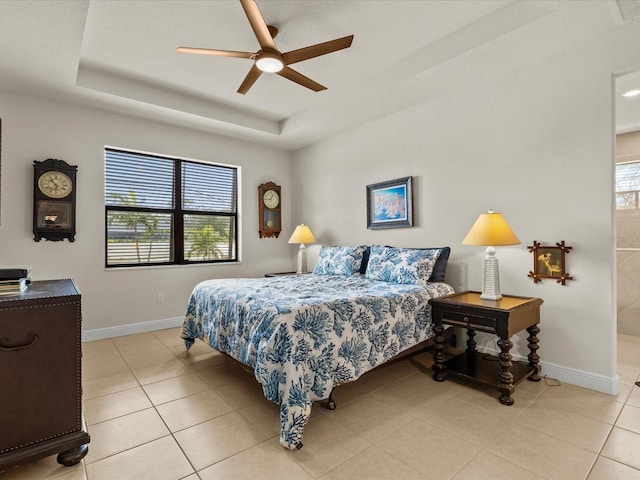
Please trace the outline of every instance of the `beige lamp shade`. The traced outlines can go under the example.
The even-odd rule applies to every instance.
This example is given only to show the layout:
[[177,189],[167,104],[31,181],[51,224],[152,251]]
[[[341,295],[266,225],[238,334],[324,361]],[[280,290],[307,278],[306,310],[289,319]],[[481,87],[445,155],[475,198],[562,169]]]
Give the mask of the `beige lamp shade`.
[[499,269],[495,246],[516,245],[521,243],[509,226],[503,216],[499,213],[490,210],[480,215],[464,239],[462,243],[468,245],[472,245],[487,246],[483,263],[483,286],[480,298],[486,300],[492,300],[496,301],[502,298],[500,290]]
[[521,243],[504,218],[500,213],[490,210],[486,213],[481,214],[478,218],[464,239],[462,243],[468,245],[493,246],[516,245]]
[[310,229],[307,225],[302,224],[297,226],[288,241],[289,244],[300,244],[298,255],[297,268],[296,273],[299,274],[307,273],[307,263],[305,243],[314,243],[315,239]]
[[315,239],[310,229],[307,225],[302,224],[297,226],[288,241],[289,244],[303,244],[314,243]]

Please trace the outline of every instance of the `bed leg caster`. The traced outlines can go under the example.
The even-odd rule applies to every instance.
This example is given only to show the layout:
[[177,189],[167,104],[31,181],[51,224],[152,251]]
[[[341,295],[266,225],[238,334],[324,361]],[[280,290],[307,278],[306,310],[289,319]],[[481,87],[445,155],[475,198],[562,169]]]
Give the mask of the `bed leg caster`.
[[333,389],[330,393],[328,400],[327,398],[326,408],[330,409],[331,410],[335,410],[336,408],[336,404],[333,395],[334,391]]
[[299,450],[303,447],[303,443],[302,442],[298,442],[300,443],[297,443],[295,447],[297,451],[298,450]]

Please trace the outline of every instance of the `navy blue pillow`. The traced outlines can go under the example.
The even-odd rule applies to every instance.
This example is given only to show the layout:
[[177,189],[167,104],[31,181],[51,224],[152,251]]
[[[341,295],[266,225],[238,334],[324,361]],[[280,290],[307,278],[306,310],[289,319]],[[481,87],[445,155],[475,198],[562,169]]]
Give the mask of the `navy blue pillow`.
[[370,255],[370,246],[366,246],[366,248],[363,254],[362,262],[360,268],[359,272],[364,275],[366,272],[366,270]]
[[434,265],[432,273],[429,279],[429,282],[444,282],[446,270],[448,259],[450,255],[450,247],[442,247],[441,250],[442,250]]

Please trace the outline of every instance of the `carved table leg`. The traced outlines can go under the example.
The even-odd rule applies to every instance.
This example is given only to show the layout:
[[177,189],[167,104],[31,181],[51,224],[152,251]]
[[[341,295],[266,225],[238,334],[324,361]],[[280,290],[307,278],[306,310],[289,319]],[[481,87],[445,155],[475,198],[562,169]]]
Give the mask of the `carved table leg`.
[[473,329],[469,329],[468,328],[467,333],[468,338],[466,343],[467,347],[466,351],[470,356],[475,355],[476,352],[476,348],[477,344],[475,340],[476,333]]
[[499,400],[503,405],[511,405],[515,402],[511,396],[515,389],[513,383],[513,375],[510,371],[512,357],[510,353],[510,350],[513,344],[509,339],[501,339],[497,342],[502,352],[498,355],[499,359],[499,363],[501,370],[499,377],[498,389],[500,393]]
[[72,466],[78,463],[87,455],[88,451],[88,445],[84,444],[70,450],[62,452],[57,455],[57,462],[62,465],[67,466]]
[[528,357],[528,364],[531,369],[535,369],[535,373],[534,373],[528,377],[528,380],[537,382],[541,380],[540,374],[541,370],[540,364],[539,362],[540,358],[537,353],[539,340],[537,335],[540,331],[539,327],[535,324],[526,329],[529,334],[528,341],[528,347],[530,351]]
[[444,374],[445,370],[444,355],[442,351],[444,347],[444,327],[440,324],[435,324],[433,328],[435,334],[434,353],[433,357],[434,361],[432,368],[434,372],[433,378],[437,381],[445,381],[445,376]]
[[476,349],[477,344],[475,339],[476,335],[475,330],[471,330],[470,327],[467,331],[467,348],[465,351],[467,354],[467,361],[475,363],[477,350]]

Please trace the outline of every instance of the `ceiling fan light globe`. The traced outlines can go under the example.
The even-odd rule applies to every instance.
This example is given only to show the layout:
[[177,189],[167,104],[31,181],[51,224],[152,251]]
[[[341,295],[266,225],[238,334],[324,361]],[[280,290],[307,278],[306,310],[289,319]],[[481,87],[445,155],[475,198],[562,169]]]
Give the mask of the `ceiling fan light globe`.
[[275,73],[280,71],[284,68],[284,63],[281,58],[277,55],[269,52],[263,52],[256,60],[255,65],[256,63],[257,68],[264,72],[271,73]]

